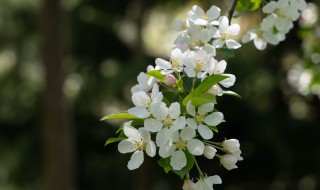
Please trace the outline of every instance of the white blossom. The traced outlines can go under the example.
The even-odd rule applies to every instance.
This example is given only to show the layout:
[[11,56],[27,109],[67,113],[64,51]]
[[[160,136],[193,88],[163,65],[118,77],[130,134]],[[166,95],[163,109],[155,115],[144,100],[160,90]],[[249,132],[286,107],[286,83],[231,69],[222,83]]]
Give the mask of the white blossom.
[[187,159],[184,150],[188,150],[192,155],[196,155],[197,156],[202,155],[205,147],[203,142],[198,139],[194,139],[196,133],[194,129],[190,127],[186,127],[182,129],[180,133],[176,131],[170,136],[170,140],[163,146],[159,148],[159,154],[162,158],[166,158],[171,156],[170,160],[170,164],[174,170],[180,170],[184,167],[185,167],[187,163]]
[[163,98],[162,92],[159,92],[159,86],[156,84],[155,83],[152,89],[151,96],[147,93],[143,91],[136,92],[132,94],[132,101],[135,106],[135,107],[129,109],[128,112],[131,114],[136,116],[140,118],[148,118],[151,114],[150,109],[152,104],[154,103],[161,102]]
[[186,121],[188,126],[194,128],[192,129],[197,129],[200,135],[203,139],[211,139],[213,136],[213,131],[207,126],[216,126],[225,120],[224,119],[223,114],[220,112],[212,112],[214,108],[214,104],[210,103],[204,104],[199,107],[196,113],[196,109],[194,105],[193,106],[190,100],[187,105],[187,113],[194,117],[192,118],[187,118]]
[[162,146],[167,142],[172,132],[182,129],[186,126],[185,116],[180,116],[181,113],[180,108],[180,104],[177,102],[172,103],[168,108],[164,102],[159,102],[151,105],[151,112],[154,118],[149,118],[144,121],[144,125],[147,130],[151,132],[157,132],[156,139],[157,146],[161,147]]
[[121,141],[118,145],[118,149],[120,153],[129,153],[133,152],[133,153],[130,160],[129,161],[127,166],[129,170],[133,170],[136,169],[143,163],[144,159],[144,155],[143,151],[146,151],[147,155],[151,156],[149,157],[154,157],[156,153],[156,148],[155,144],[151,139],[150,134],[145,128],[141,128],[137,129],[131,126],[131,122],[126,122],[123,129],[124,133],[128,138]]
[[210,66],[215,60],[213,59],[211,54],[209,54],[204,50],[199,50],[195,52],[193,51],[187,51],[186,53],[185,62],[185,66],[184,71],[187,75],[188,77],[192,77],[203,78],[208,74]]
[[156,59],[155,62],[157,66],[156,69],[160,69],[162,74],[169,74],[175,72],[175,71],[180,72],[183,70],[183,54],[179,48],[174,48],[171,53],[171,57],[170,61],[167,61],[163,59],[159,58]]
[[[157,79],[151,76],[150,76],[143,72],[141,72],[138,76],[137,78],[138,84],[134,86],[131,88],[131,92],[133,93],[141,91],[148,92],[152,89],[153,85],[157,82]],[[155,70],[156,69],[152,66],[150,64],[147,68],[147,71]]]
[[235,36],[239,34],[240,28],[239,24],[235,24],[229,25],[229,21],[227,17],[225,16],[221,16],[219,19],[219,29],[215,31],[213,37],[218,39],[213,41],[213,45],[217,48],[219,48],[223,47],[224,43],[230,49],[237,49],[241,47],[241,46],[239,43],[232,39],[230,39],[230,37]]
[[192,8],[192,10],[188,12],[188,19],[192,22],[197,25],[205,26],[206,25],[217,25],[219,21],[215,20],[220,16],[220,13],[221,11],[219,7],[213,5],[209,10],[205,13],[203,9],[196,5],[195,4]]

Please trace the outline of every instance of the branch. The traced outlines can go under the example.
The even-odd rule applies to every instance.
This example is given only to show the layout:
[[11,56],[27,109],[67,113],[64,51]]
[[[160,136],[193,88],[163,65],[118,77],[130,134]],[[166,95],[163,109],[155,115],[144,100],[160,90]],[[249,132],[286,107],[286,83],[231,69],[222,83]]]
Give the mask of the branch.
[[230,9],[228,14],[229,24],[231,24],[231,22],[236,6],[236,5],[238,1],[239,0],[234,0],[232,5]]

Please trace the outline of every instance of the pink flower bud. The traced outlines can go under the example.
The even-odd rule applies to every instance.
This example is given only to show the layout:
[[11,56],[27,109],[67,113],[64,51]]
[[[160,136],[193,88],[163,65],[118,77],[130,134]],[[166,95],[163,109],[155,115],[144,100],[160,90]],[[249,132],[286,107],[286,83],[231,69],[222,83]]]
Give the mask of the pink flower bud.
[[169,86],[173,86],[172,85],[176,84],[176,79],[172,74],[168,74],[165,78],[165,84]]
[[195,184],[192,180],[189,180],[185,181],[185,182],[182,188],[184,190],[195,190]]

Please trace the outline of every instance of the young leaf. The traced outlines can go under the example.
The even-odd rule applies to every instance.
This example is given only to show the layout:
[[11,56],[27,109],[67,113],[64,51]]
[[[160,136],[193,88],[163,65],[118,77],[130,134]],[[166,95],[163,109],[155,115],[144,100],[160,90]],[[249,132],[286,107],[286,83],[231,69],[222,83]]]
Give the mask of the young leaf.
[[200,96],[192,97],[191,99],[192,103],[195,107],[199,107],[204,104],[208,103],[212,103],[216,104],[216,98],[214,97],[217,97],[213,94],[205,92],[206,93],[201,94]]
[[137,119],[133,119],[131,123],[131,126],[136,127],[143,126],[144,124],[144,120],[139,118]]
[[124,137],[119,137],[117,138],[111,138],[107,139],[107,140],[104,146],[108,146],[107,145],[112,143],[121,141],[125,139]]
[[163,168],[165,172],[166,173],[167,173],[172,170],[172,168],[170,164],[170,157],[166,158],[162,158],[158,160],[158,164],[162,167],[163,167]]
[[106,116],[99,120],[102,121],[112,119],[136,119],[137,117],[127,112],[122,112],[118,113],[112,114]]
[[218,128],[215,126],[208,126],[210,129],[217,133],[218,133]]
[[227,78],[228,78],[228,76],[222,75],[211,75],[206,78],[189,94],[185,97],[183,101],[183,105],[186,106],[189,101],[194,97],[198,97],[203,93],[205,92],[214,85]]
[[224,48],[220,48],[216,50],[218,51],[218,52],[223,54],[226,55],[226,56],[231,58],[235,56],[233,55],[235,55],[233,50],[232,49]]
[[161,74],[159,70],[150,70],[152,71],[148,71],[146,74],[150,76],[152,76],[164,83],[165,83],[165,77],[166,75]]

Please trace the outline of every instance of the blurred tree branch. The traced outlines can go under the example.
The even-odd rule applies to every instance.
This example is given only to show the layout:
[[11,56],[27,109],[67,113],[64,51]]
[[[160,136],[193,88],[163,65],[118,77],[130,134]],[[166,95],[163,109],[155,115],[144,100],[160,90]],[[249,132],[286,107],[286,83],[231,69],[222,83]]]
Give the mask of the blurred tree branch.
[[62,51],[62,35],[61,10],[59,0],[44,0],[43,3],[41,15],[42,21],[42,41],[43,62],[45,70],[44,109],[44,131],[43,135],[44,141],[44,168],[45,190],[69,190],[74,189],[74,170],[73,166],[74,160],[73,156],[74,152],[73,141],[73,134],[70,122],[70,114],[66,100],[63,93]]

